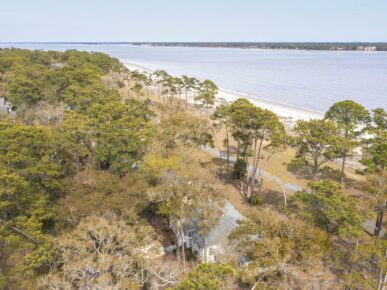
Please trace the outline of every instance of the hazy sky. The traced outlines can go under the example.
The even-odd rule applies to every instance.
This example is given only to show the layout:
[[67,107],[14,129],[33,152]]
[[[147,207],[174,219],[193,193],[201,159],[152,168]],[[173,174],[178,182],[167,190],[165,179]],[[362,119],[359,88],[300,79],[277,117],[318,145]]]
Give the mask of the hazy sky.
[[107,1],[97,0],[0,0],[0,42],[23,41],[387,41],[387,0],[136,0],[111,0]]

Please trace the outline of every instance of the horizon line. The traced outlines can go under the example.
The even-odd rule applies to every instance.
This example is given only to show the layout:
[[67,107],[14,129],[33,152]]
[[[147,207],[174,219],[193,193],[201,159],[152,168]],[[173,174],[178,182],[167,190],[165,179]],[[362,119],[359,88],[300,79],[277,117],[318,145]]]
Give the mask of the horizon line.
[[212,43],[216,44],[223,43],[235,43],[237,44],[242,43],[249,44],[253,43],[254,44],[280,43],[284,44],[291,43],[303,44],[301,43],[314,44],[359,44],[363,43],[365,44],[369,43],[378,44],[387,44],[387,41],[0,41],[0,43],[49,43],[53,44],[57,43],[59,44],[68,43],[72,44],[76,43],[77,44],[100,43],[118,43],[122,44],[141,43],[186,43]]

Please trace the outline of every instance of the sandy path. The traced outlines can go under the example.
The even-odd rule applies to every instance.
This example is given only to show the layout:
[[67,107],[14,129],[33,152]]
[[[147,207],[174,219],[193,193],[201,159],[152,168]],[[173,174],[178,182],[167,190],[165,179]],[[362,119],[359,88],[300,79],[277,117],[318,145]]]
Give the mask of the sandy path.
[[[295,192],[302,190],[300,186],[293,183],[285,182],[281,180],[278,176],[272,175],[266,171],[262,170],[262,176],[266,179],[268,179],[274,183],[278,185],[286,191]],[[219,157],[219,151],[213,148],[205,146],[201,148],[206,152],[210,153],[212,155]],[[247,169],[250,174],[252,171],[252,166],[248,165]],[[236,161],[234,157],[230,156],[230,162],[233,163]],[[226,160],[226,156],[222,153],[222,159]],[[258,177],[259,173],[260,169],[258,169],[257,174]]]

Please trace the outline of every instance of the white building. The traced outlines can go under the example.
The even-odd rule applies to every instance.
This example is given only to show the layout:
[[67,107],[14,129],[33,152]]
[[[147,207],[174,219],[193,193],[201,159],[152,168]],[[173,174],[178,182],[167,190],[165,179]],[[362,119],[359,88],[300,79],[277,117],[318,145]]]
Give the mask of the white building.
[[238,225],[237,221],[245,219],[229,202],[226,202],[223,209],[223,213],[218,224],[204,237],[203,235],[199,234],[200,230],[197,220],[193,219],[187,224],[183,226],[183,232],[179,232],[175,224],[170,220],[170,226],[177,238],[178,243],[178,247],[182,246],[184,242],[186,248],[191,248],[193,253],[196,255],[199,260],[209,262],[216,262],[221,255],[224,255],[229,248],[229,242],[228,238],[231,233]]
[[16,113],[13,109],[13,107],[11,103],[6,101],[4,97],[0,97],[0,115],[8,115],[12,118],[16,117]]

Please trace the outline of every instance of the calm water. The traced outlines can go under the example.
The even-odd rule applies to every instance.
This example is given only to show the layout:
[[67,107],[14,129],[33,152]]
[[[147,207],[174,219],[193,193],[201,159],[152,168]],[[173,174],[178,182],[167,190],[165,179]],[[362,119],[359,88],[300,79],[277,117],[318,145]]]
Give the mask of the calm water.
[[387,52],[358,52],[273,50],[206,48],[169,47],[154,47],[123,45],[92,45],[70,44],[5,44],[0,43],[0,47],[18,47],[34,49],[41,49],[60,50],[71,49],[99,51],[107,53],[120,59],[124,62],[141,65],[153,69],[163,69],[174,75],[184,74],[194,76],[200,79],[210,79],[216,82],[220,88],[246,93],[277,102],[288,104],[318,111],[324,111],[333,103],[339,100],[352,99],[362,104],[368,108],[382,107],[387,109]]

